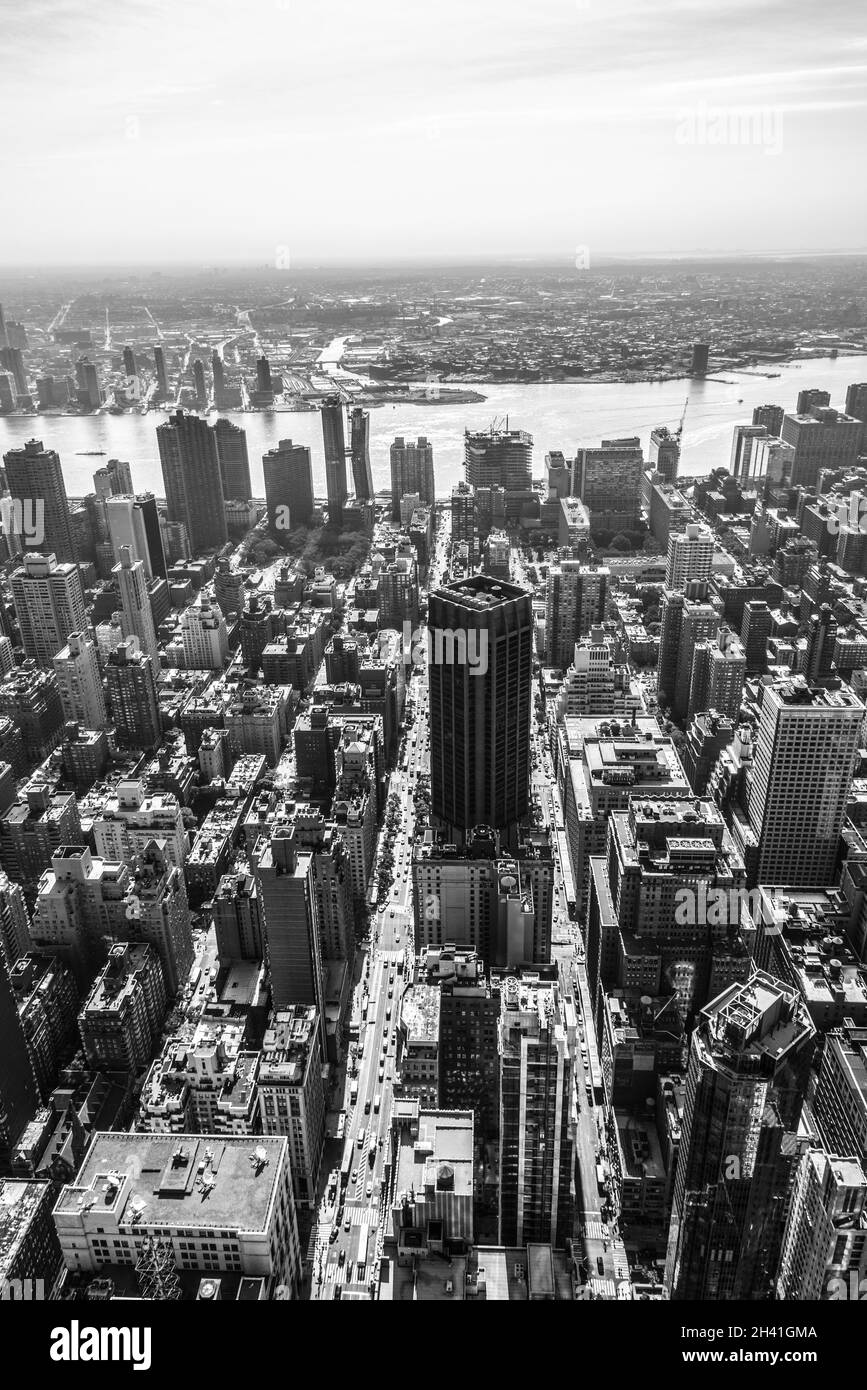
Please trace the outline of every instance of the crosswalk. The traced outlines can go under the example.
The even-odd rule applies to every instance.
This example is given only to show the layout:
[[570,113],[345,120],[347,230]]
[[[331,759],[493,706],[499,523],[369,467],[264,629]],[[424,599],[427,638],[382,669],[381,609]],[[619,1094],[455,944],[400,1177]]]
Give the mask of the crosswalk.
[[602,1278],[594,1276],[591,1280],[591,1286],[595,1297],[602,1299],[609,1299],[613,1300],[617,1298],[617,1287],[614,1280],[608,1277]]
[[587,1219],[585,1222],[585,1231],[587,1239],[603,1240],[607,1239],[607,1230],[604,1224],[599,1219]]

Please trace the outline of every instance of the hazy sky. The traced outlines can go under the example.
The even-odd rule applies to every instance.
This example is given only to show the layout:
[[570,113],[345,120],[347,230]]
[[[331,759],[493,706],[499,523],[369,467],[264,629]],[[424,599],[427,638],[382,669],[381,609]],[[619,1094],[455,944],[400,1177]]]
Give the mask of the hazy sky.
[[262,263],[465,253],[595,253],[863,249],[867,244],[867,6],[856,0],[580,0],[307,0],[0,0],[0,264],[241,260]]

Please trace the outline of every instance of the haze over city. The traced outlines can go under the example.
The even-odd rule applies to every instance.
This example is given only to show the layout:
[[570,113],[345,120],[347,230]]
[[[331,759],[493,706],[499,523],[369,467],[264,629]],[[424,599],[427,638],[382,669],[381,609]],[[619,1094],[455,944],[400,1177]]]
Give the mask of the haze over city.
[[867,190],[856,174],[867,89],[867,30],[861,5],[835,0],[819,9],[803,0],[735,0],[719,9],[699,0],[548,0],[529,6],[509,0],[416,7],[389,0],[366,6],[343,0],[317,7],[276,0],[179,6],[159,0],[111,6],[78,0],[38,0],[18,9],[4,5],[1,111],[6,132],[19,132],[26,112],[26,137],[6,139],[0,161],[6,216],[0,229],[0,264],[96,264],[230,261],[272,265],[279,246],[299,263],[465,255],[573,255],[576,245],[603,254],[850,250],[864,248]]

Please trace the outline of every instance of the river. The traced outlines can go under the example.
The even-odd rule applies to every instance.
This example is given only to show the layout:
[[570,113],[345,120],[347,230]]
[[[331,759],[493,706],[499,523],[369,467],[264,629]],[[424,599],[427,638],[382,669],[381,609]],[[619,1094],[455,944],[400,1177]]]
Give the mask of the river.
[[[471,384],[488,399],[478,404],[423,403],[379,406],[371,410],[371,459],[375,487],[383,490],[390,486],[389,447],[395,436],[425,436],[433,443],[437,493],[444,497],[463,476],[463,429],[487,429],[494,417],[509,417],[509,427],[527,429],[534,437],[534,476],[542,476],[545,453],[558,448],[570,456],[578,445],[596,445],[603,439],[638,434],[647,452],[651,428],[661,423],[676,428],[689,394],[680,471],[699,476],[729,462],[733,425],[750,422],[754,405],[777,403],[793,411],[798,390],[811,387],[829,390],[832,404],[843,409],[847,385],[867,379],[867,355],[782,364],[776,380],[748,373],[719,372],[729,382],[686,380],[658,383]],[[131,463],[135,489],[164,493],[155,434],[156,427],[165,417],[159,412],[125,415],[0,417],[0,454],[34,436],[60,453],[68,494],[76,498],[92,490],[92,475],[105,459],[80,456],[80,451],[98,450]],[[254,491],[264,496],[261,455],[284,437],[311,447],[316,495],[325,496],[324,458],[319,414],[314,412],[236,413],[230,417],[246,430]]]

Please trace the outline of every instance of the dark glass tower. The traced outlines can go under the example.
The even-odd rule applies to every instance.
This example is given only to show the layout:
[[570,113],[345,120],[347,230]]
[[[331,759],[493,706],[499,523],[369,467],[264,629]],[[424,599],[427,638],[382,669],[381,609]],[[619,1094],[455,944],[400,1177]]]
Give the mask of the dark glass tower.
[[321,406],[326,475],[326,481],[329,522],[332,526],[339,526],[342,520],[343,506],[347,499],[346,448],[343,404],[339,397],[328,397]]
[[369,449],[370,413],[356,406],[350,413],[350,446],[355,494],[357,499],[365,501],[372,500],[374,495]]
[[508,833],[527,812],[529,788],[533,622],[530,593],[515,585],[477,574],[451,583],[431,594],[429,613],[429,669],[431,743],[432,807],[433,815],[461,837],[475,825],[484,824]]
[[227,534],[221,473],[215,433],[202,418],[178,410],[156,431],[164,481],[169,521],[184,523],[193,556],[226,545]]

